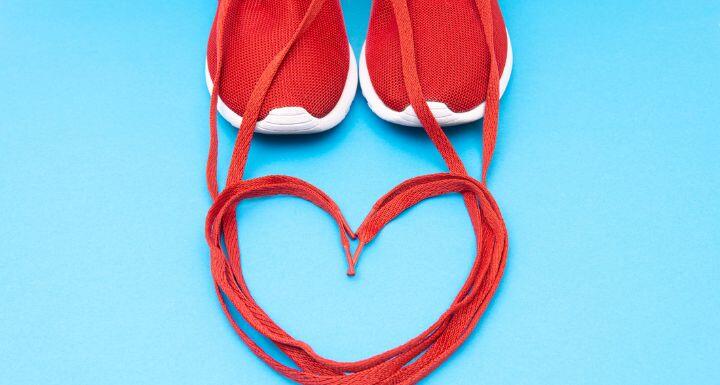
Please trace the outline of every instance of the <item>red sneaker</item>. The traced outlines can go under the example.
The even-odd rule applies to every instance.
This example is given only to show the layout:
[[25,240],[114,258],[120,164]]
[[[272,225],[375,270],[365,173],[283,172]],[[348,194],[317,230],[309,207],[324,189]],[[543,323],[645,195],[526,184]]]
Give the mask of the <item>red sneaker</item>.
[[[255,128],[257,132],[276,134],[310,133],[324,131],[337,125],[346,115],[354,97],[357,85],[357,67],[354,55],[347,38],[339,0],[327,0],[323,5],[314,20],[297,39],[275,75],[262,103]],[[228,8],[223,23],[223,42],[217,107],[220,114],[234,126],[239,128],[247,102],[264,70],[292,37],[307,11],[312,0],[278,0],[270,2],[257,0],[241,1],[223,0]],[[208,43],[206,67],[206,82],[211,94],[218,65],[216,39],[218,20],[217,14]]]
[[[451,7],[445,2],[434,0],[407,0],[414,38],[415,58],[419,78],[425,97],[434,116],[442,126],[458,125],[478,120],[484,116],[490,61],[476,0],[456,0]],[[410,103],[403,80],[399,34],[393,11],[392,0],[374,0],[366,41],[360,60],[360,82],[363,94],[372,110],[384,120],[403,125],[414,126],[421,125]],[[491,2],[494,37],[494,45],[500,77],[499,90],[501,96],[509,81],[512,65],[512,52],[510,42],[497,0],[486,0]]]

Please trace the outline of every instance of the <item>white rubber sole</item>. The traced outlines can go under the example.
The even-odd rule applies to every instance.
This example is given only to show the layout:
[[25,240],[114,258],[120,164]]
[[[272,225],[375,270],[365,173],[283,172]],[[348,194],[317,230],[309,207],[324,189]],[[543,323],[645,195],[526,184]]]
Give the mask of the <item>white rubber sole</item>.
[[[344,119],[348,112],[356,93],[358,80],[357,63],[352,47],[349,46],[349,62],[348,75],[340,98],[337,104],[327,115],[318,118],[310,114],[305,108],[291,106],[272,109],[264,119],[257,122],[255,132],[267,134],[307,134],[320,132],[328,130],[336,126]],[[242,117],[227,106],[219,97],[217,107],[221,116],[236,128],[241,127]],[[213,84],[206,60],[205,65],[205,75],[208,91],[212,94]]]
[[[361,52],[359,73],[361,90],[363,95],[366,99],[371,110],[382,119],[389,122],[407,126],[420,127],[421,124],[411,105],[406,106],[402,111],[396,111],[387,106],[380,98],[374,88],[371,81],[367,66],[365,54],[365,43]],[[474,108],[468,111],[462,112],[456,112],[451,110],[445,103],[434,101],[428,101],[427,103],[431,111],[438,122],[442,126],[451,126],[469,123],[479,120],[484,116],[485,108],[485,102]],[[499,82],[499,88],[500,96],[502,96],[507,88],[512,70],[513,56],[509,35],[507,36],[507,52],[505,64]]]

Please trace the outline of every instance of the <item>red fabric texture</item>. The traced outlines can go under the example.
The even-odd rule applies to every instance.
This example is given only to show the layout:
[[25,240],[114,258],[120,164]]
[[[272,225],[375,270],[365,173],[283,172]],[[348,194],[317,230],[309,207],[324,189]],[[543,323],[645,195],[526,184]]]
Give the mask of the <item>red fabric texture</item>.
[[[489,64],[490,60],[479,14],[474,0],[407,0],[413,31],[419,79],[428,101],[444,102],[454,112],[463,112],[473,109],[485,101]],[[366,43],[366,58],[368,71],[374,88],[385,105],[396,111],[402,111],[410,104],[403,81],[399,35],[391,0],[374,0]],[[506,61],[507,39],[503,18],[497,0],[491,0],[493,19],[494,46],[499,70],[501,74]]]
[[[391,190],[378,200],[356,232],[350,228],[337,204],[317,187],[295,177],[274,175],[245,180],[243,176],[255,125],[268,94],[296,44],[304,34],[312,30],[325,0],[313,0],[295,30],[262,71],[249,94],[244,119],[238,131],[225,188],[219,192],[217,177],[217,98],[222,79],[214,78],[215,87],[211,97],[210,122],[210,147],[207,169],[208,188],[213,199],[206,221],[206,236],[210,251],[211,269],[219,301],[226,316],[239,336],[257,356],[279,373],[298,383],[308,385],[366,385],[415,384],[444,362],[469,336],[489,304],[500,282],[506,261],[508,243],[506,229],[498,207],[487,188],[485,182],[495,143],[498,122],[499,76],[496,55],[490,49],[486,82],[487,107],[483,128],[483,181],[469,177],[459,157],[427,106],[423,88],[419,80],[413,29],[406,0],[391,0],[399,37],[403,84],[407,97],[428,135],[445,161],[449,172],[421,176],[409,179]],[[328,213],[337,223],[341,242],[348,265],[348,275],[354,275],[360,253],[387,224],[407,209],[429,198],[450,193],[462,193],[474,231],[477,254],[468,278],[451,305],[430,327],[402,345],[366,359],[354,362],[339,362],[320,356],[307,344],[294,338],[277,325],[254,300],[244,280],[237,234],[236,208],[242,200],[265,196],[290,195],[309,201]],[[230,311],[233,307],[249,326],[271,341],[294,362],[295,367],[283,364],[268,354],[240,327]],[[488,0],[475,0],[482,27],[480,32],[490,48],[494,47],[493,12]],[[219,36],[223,36],[229,9],[236,0],[221,0],[216,25]],[[215,73],[221,73],[225,57],[224,44],[217,44]],[[351,256],[350,238],[358,238],[358,246]]]
[[[339,0],[330,0],[325,2],[317,17],[317,23],[299,38],[277,74],[260,111],[260,121],[274,108],[285,107],[303,107],[313,116],[320,118],[328,114],[338,103],[347,79],[349,66],[349,47]],[[223,38],[224,61],[220,81],[219,95],[225,104],[242,117],[251,93],[260,75],[292,35],[308,9],[311,0],[231,1],[226,17]],[[207,59],[211,77],[215,80],[217,16],[208,40]]]

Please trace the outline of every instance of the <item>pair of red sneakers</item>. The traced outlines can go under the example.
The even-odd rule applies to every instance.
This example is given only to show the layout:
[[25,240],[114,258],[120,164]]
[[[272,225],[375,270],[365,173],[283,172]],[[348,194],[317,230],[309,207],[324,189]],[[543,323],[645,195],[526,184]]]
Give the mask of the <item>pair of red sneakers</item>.
[[[326,384],[347,385],[415,384],[446,360],[466,339],[483,314],[500,282],[507,255],[507,233],[498,207],[484,183],[496,140],[499,98],[508,81],[512,60],[511,49],[497,0],[374,0],[368,35],[358,67],[347,40],[339,0],[220,0],[208,47],[206,79],[211,93],[211,138],[207,178],[213,201],[206,220],[206,235],[210,251],[211,268],[221,306],[237,333],[256,355],[281,374],[301,384],[314,385]],[[476,258],[468,278],[449,308],[426,330],[400,346],[356,362],[338,362],[319,355],[309,345],[292,337],[271,319],[254,300],[243,278],[237,234],[236,205],[244,199],[273,195],[291,195],[310,201],[325,211],[336,221],[348,264],[348,275],[354,275],[360,253],[390,221],[412,206],[428,198],[451,193],[462,193],[476,238]],[[291,176],[272,175],[246,180],[243,176],[253,131],[282,134],[319,132],[334,127],[346,116],[356,91],[358,72],[363,92],[372,110],[384,120],[400,124],[422,126],[444,159],[449,172],[419,176],[403,182],[380,198],[356,231],[350,227],[336,203],[328,195],[309,183]],[[473,122],[484,116],[482,182],[471,177],[440,126]],[[224,190],[220,191],[217,180],[217,111],[239,129]],[[294,366],[285,365],[264,351],[236,322],[231,307],[254,329],[267,338],[293,361]],[[350,238],[358,241],[354,254],[350,250]]]
[[[247,1],[222,1],[208,43],[206,74],[207,87],[212,91],[214,82],[219,79],[218,108],[223,117],[236,127],[240,126],[252,93],[262,73],[294,36],[293,45],[286,54],[264,96],[257,118],[256,132],[279,134],[312,133],[329,129],[340,123],[347,113],[355,95],[358,73],[355,57],[347,39],[339,0],[316,1],[308,0]],[[360,85],[371,109],[384,120],[403,125],[419,126],[420,122],[412,107],[403,77],[402,49],[405,37],[398,30],[405,29],[411,32],[417,76],[430,110],[441,125],[448,126],[475,121],[483,117],[491,59],[477,2],[473,0],[456,0],[452,2],[437,0],[407,0],[408,24],[400,26],[393,0],[374,0],[366,41],[361,54],[359,66]],[[503,92],[509,79],[512,63],[512,52],[501,13],[496,0],[489,0],[496,67],[500,73],[499,92]],[[311,17],[300,34],[294,37],[305,17]],[[218,62],[218,42],[222,42],[222,58]],[[222,37],[217,35],[220,23],[223,29]]]

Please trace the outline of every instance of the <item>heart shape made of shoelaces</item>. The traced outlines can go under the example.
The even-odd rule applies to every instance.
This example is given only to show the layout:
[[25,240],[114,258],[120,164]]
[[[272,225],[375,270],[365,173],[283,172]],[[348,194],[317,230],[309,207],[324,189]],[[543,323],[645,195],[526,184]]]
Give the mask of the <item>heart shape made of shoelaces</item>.
[[[223,26],[230,1],[220,0],[216,21],[218,43],[214,87],[211,98],[210,128],[211,136],[207,170],[207,183],[213,202],[206,219],[206,236],[210,251],[212,272],[222,309],[237,333],[256,355],[279,373],[299,383],[310,385],[330,384],[347,385],[414,384],[434,370],[461,345],[472,331],[490,302],[502,276],[507,255],[508,242],[506,229],[498,206],[484,183],[494,148],[497,131],[499,95],[499,75],[493,48],[489,49],[491,62],[483,132],[483,155],[482,182],[469,176],[462,162],[426,104],[417,75],[410,18],[405,0],[392,0],[400,35],[404,80],[411,103],[420,121],[449,168],[449,172],[419,176],[403,182],[388,192],[376,202],[358,229],[353,231],[335,202],[320,189],[305,181],[291,176],[273,175],[244,180],[243,176],[252,137],[264,97],[285,57],[304,30],[312,23],[325,0],[313,0],[295,33],[286,45],[273,59],[261,75],[246,106],[234,148],[225,188],[219,192],[217,177],[217,100],[221,70]],[[404,211],[426,199],[452,193],[461,193],[476,237],[476,257],[469,276],[450,306],[429,328],[400,346],[366,359],[353,362],[338,362],[318,355],[309,345],[292,337],[273,321],[252,297],[242,274],[236,217],[236,207],[242,200],[264,196],[287,195],[307,200],[324,210],[336,221],[348,266],[348,275],[354,275],[357,262],[364,246],[373,240],[386,225]],[[231,305],[249,325],[271,341],[295,363],[296,367],[284,365],[264,351],[237,323],[230,310]],[[488,48],[493,46],[492,15],[488,1],[476,0]],[[350,239],[358,239],[358,245],[354,253],[350,253]]]

